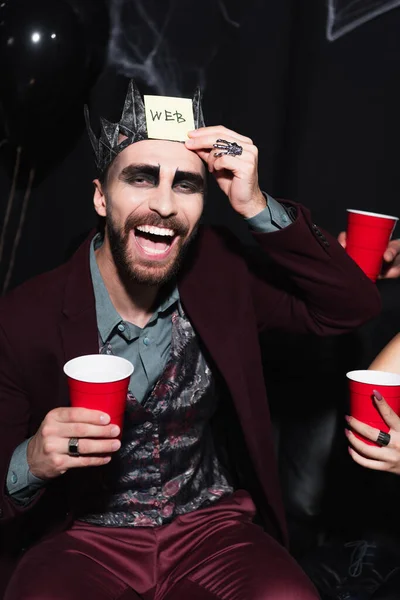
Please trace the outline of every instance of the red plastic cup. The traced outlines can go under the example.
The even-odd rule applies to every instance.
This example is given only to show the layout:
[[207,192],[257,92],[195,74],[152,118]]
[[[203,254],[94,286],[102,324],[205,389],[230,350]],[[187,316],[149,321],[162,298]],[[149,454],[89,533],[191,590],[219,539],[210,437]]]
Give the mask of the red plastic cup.
[[64,366],[64,371],[68,379],[71,406],[80,407],[102,411],[110,416],[110,422],[119,426],[122,432],[126,401],[130,377],[133,372],[133,365],[127,360],[116,356],[99,354],[81,356],[68,361]]
[[346,251],[360,267],[369,278],[375,282],[382,268],[383,256],[397,222],[397,217],[351,209],[347,209],[347,230]]
[[[388,432],[389,428],[381,416],[376,406],[373,396],[373,390],[380,392],[386,401],[397,414],[400,414],[400,374],[371,370],[357,370],[346,373],[349,381],[350,401],[350,415],[363,422],[384,432]],[[361,440],[371,445],[377,445],[362,436],[355,434]]]

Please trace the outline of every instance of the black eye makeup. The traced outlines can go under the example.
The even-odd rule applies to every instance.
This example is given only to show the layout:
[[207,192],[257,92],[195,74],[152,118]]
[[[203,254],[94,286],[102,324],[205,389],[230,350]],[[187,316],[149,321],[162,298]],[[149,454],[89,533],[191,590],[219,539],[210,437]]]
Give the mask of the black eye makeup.
[[173,187],[181,187],[181,189],[187,190],[187,193],[202,193],[204,190],[204,179],[200,174],[193,172],[177,170],[173,182]]
[[160,174],[160,165],[157,166],[145,164],[131,164],[123,169],[119,175],[119,180],[129,184],[132,184],[136,182],[147,182],[157,186],[159,184]]
[[[149,184],[157,187],[160,182],[160,165],[140,164],[131,164],[123,169],[118,176],[119,180],[130,185],[144,185]],[[189,171],[185,171],[177,169],[172,182],[172,187],[180,190],[185,193],[203,193],[205,185],[202,175],[196,172]]]

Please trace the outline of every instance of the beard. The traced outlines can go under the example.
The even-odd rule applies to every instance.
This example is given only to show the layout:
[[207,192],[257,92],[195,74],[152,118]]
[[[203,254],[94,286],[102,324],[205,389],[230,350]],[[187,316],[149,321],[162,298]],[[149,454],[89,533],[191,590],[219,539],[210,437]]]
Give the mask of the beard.
[[[168,283],[177,275],[188,248],[198,231],[199,222],[188,237],[189,227],[174,216],[164,219],[155,213],[142,216],[138,215],[130,215],[122,228],[117,225],[113,218],[110,202],[108,202],[108,214],[106,218],[106,227],[111,253],[119,275],[123,283],[129,286],[130,283],[152,286],[160,286]],[[131,233],[140,225],[147,225],[172,229],[179,238],[175,243],[174,254],[169,261],[164,264],[159,264],[153,260],[140,258],[136,265],[129,248]]]

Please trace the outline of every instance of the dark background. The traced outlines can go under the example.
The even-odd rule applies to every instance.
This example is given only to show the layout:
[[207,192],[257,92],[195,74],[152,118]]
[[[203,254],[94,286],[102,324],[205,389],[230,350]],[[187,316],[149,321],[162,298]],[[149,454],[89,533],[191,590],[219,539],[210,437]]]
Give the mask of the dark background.
[[[191,95],[198,82],[204,89],[204,111],[207,124],[223,124],[251,137],[260,150],[259,167],[261,186],[272,195],[299,201],[311,209],[314,221],[335,235],[345,228],[347,207],[398,215],[400,184],[399,154],[400,124],[400,9],[390,10],[330,42],[326,35],[328,3],[317,0],[242,1],[196,0],[132,0],[123,13],[123,49],[131,64],[112,53],[89,97],[94,122],[99,114],[115,120],[120,114],[128,76],[134,74],[142,92]],[[367,366],[374,356],[400,329],[400,281],[383,281],[378,283],[384,306],[381,317],[353,335],[331,340],[280,337],[264,340],[264,353],[273,411],[278,424],[277,445],[285,448],[280,457],[285,498],[294,527],[321,514],[321,477],[324,485],[330,472],[326,467],[333,446],[336,452],[324,508],[332,522],[342,524],[345,508],[352,505],[354,485],[370,486],[369,473],[352,467],[345,452],[342,419],[345,409],[345,370]],[[36,183],[31,196],[9,288],[64,261],[96,222],[92,201],[92,180],[96,174],[90,145],[86,135],[82,113],[77,117],[80,130],[70,151]],[[212,188],[204,219],[211,222],[225,222],[240,235],[245,235],[242,221],[233,214],[222,195]],[[309,465],[317,454],[318,489],[311,500],[314,478],[306,474],[302,510],[292,496],[293,482],[289,475],[299,471],[296,461]],[[23,199],[25,181],[21,181],[15,198],[0,274],[0,291],[8,268]],[[149,33],[149,19],[159,32],[167,14],[170,18],[164,32],[165,38],[151,72],[143,68],[143,58],[150,54],[154,40]],[[9,163],[0,162],[0,219],[4,217],[11,182]],[[350,519],[371,521],[370,506],[361,511],[356,503]],[[302,455],[303,435],[324,445]],[[63,139],[63,127],[58,126],[47,137],[50,157],[53,141]],[[349,0],[340,0],[337,5],[349,5]]]

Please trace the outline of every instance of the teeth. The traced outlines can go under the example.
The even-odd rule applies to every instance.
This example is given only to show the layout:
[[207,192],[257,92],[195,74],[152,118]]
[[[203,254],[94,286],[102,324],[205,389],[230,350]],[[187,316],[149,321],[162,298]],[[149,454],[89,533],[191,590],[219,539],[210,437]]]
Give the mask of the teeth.
[[175,234],[173,230],[169,229],[163,228],[147,225],[141,225],[136,228],[136,229],[140,231],[145,233],[149,233],[154,235],[165,236],[173,237]]
[[163,250],[159,250],[152,248],[147,247],[145,248],[142,247],[144,251],[148,254],[157,255],[157,254],[161,254],[165,253],[165,249]]

